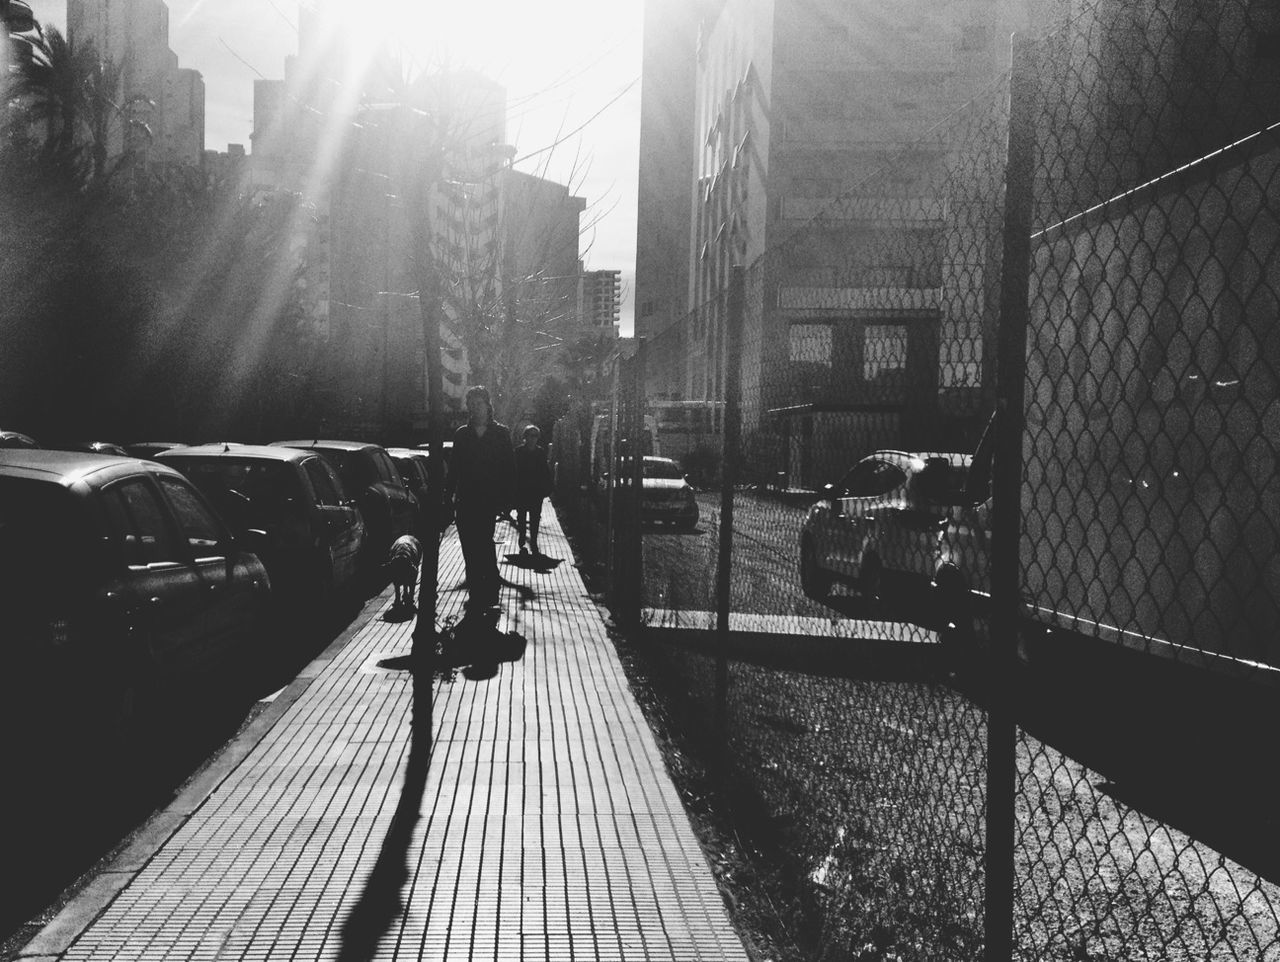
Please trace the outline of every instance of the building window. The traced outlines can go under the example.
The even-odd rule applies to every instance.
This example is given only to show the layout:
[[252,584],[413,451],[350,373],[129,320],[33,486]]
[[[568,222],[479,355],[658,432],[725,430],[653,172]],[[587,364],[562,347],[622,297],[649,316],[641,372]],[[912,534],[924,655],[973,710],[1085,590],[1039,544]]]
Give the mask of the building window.
[[814,363],[830,368],[832,364],[833,346],[833,327],[828,324],[792,324],[789,330],[789,360],[794,363]]
[[655,310],[654,300],[647,300],[642,303],[641,314],[642,317],[648,317],[653,315]]
[[867,325],[865,329],[863,351],[864,379],[869,382],[892,378],[905,372],[907,361],[907,352],[908,340],[906,325]]

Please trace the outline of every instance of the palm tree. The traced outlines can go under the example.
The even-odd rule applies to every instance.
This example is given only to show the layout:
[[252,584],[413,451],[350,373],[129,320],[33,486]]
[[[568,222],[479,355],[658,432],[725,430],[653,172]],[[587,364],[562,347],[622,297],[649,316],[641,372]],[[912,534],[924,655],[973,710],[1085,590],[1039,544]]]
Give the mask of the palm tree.
[[44,149],[46,153],[69,156],[75,147],[82,107],[81,80],[88,68],[88,58],[83,50],[76,50],[57,28],[39,28],[31,35],[17,38],[29,46],[29,55],[21,59],[16,91],[25,101],[25,110],[30,121],[43,122],[45,129]]
[[56,27],[37,27],[34,33],[17,38],[29,46],[30,54],[21,60],[16,92],[25,102],[26,115],[32,121],[44,123],[45,132],[43,150],[46,160],[75,169],[83,168],[82,154],[87,140],[93,178],[100,178],[106,171],[108,143],[113,124],[121,118],[123,110],[117,99],[124,67],[108,58],[99,56],[92,43],[74,45]]
[[110,59],[96,57],[90,44],[87,68],[80,80],[82,104],[85,122],[89,135],[94,179],[99,179],[105,174],[109,139],[112,127],[124,114],[124,109],[117,98],[121,83],[123,67]]

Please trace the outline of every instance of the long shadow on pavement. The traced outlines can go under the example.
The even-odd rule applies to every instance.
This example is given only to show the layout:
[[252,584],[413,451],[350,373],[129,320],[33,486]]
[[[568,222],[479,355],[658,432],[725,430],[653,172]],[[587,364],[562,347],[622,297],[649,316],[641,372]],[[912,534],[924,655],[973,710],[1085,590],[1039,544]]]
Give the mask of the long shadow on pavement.
[[404,913],[403,892],[410,875],[411,844],[421,811],[432,751],[434,687],[438,678],[453,680],[459,668],[466,679],[478,681],[496,676],[500,663],[520,660],[527,644],[523,635],[500,630],[496,613],[469,616],[439,635],[439,650],[431,650],[420,656],[404,656],[379,662],[380,667],[411,672],[413,691],[410,749],[397,806],[368,882],[342,926],[339,959],[343,962],[364,962],[374,957],[380,941]]

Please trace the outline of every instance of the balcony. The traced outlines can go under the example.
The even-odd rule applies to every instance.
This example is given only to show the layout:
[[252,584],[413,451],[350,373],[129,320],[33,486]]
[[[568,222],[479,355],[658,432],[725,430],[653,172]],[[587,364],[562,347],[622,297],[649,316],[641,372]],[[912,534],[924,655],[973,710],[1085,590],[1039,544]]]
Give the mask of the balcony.
[[871,287],[779,287],[778,292],[778,307],[785,311],[808,313],[870,313],[901,312],[922,313],[939,311],[941,303],[941,288]]
[[852,222],[856,221],[872,223],[881,226],[938,227],[944,224],[946,213],[946,203],[944,199],[925,197],[858,197],[842,198],[828,197],[816,198],[785,196],[781,198],[781,215],[784,219],[809,220],[821,215],[830,221]]

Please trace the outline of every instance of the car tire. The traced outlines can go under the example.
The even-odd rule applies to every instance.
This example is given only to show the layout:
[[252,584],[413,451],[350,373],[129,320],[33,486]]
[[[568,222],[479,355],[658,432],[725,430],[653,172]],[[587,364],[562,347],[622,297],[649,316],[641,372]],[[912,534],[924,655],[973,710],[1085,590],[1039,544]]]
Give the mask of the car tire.
[[816,553],[812,541],[806,538],[801,545],[800,571],[801,587],[804,595],[815,601],[827,601],[832,587],[832,576],[817,564]]

